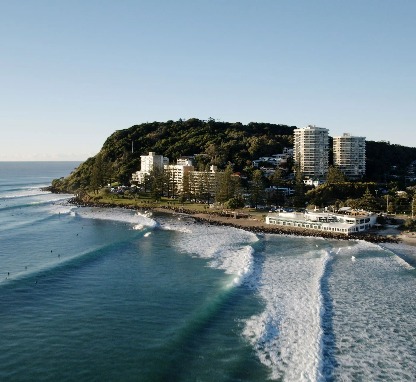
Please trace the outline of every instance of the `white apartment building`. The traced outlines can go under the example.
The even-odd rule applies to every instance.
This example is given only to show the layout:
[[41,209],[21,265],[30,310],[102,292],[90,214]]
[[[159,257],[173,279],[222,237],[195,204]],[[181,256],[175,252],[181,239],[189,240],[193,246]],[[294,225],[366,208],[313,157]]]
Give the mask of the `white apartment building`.
[[334,165],[338,166],[345,176],[351,179],[357,179],[363,177],[365,174],[365,167],[366,163],[365,158],[365,137],[352,136],[345,132],[342,136],[336,137],[333,138],[333,153]]
[[195,171],[191,158],[187,157],[179,158],[176,164],[169,164],[169,159],[161,155],[157,155],[153,152],[149,152],[149,155],[141,155],[141,170],[132,174],[132,181],[140,184],[144,183],[146,175],[150,175],[150,172],[155,168],[163,169],[165,173],[169,173],[168,182],[169,180],[170,188],[174,195],[183,191],[184,187],[184,181],[185,175],[188,175],[187,182],[187,187],[189,191],[196,195],[200,193],[209,193],[214,197],[217,186],[217,170],[216,166],[210,166],[210,171]]
[[328,129],[312,125],[308,125],[307,127],[295,129],[294,132],[294,160],[300,166],[300,170],[305,177],[324,178],[328,171],[328,157],[329,153],[328,142]]
[[165,171],[169,173],[169,181],[175,189],[175,191],[180,192],[183,190],[183,180],[185,175],[195,170],[191,159],[187,158],[179,158],[176,164],[170,164],[164,166]]
[[150,174],[153,169],[163,169],[165,165],[169,165],[169,159],[161,155],[157,155],[153,152],[149,152],[149,155],[141,155],[141,169],[132,174],[132,181],[140,183],[144,183],[145,179],[145,176]]
[[211,165],[209,171],[193,171],[189,173],[189,183],[191,191],[196,195],[204,193],[209,193],[213,197],[216,193],[218,180],[217,179],[217,166]]

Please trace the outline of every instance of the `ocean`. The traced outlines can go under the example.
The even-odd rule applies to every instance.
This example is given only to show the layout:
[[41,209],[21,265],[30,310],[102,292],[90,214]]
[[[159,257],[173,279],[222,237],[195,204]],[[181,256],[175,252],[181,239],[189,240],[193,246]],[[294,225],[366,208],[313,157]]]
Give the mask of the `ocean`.
[[56,178],[67,175],[79,164],[70,162],[0,162],[0,381],[383,381],[413,381],[416,373],[416,269],[406,260],[414,258],[415,247],[391,244],[382,246],[360,241],[342,241],[314,238],[256,234],[229,227],[220,227],[197,223],[190,216],[135,212],[131,210],[77,207],[66,203],[70,195],[57,195],[39,190]]

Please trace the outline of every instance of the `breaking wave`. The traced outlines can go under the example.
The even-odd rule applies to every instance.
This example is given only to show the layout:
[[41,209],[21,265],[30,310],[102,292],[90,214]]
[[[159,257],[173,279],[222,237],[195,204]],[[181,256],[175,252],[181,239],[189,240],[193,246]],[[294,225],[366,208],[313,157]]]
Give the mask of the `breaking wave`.
[[265,307],[264,312],[253,316],[245,322],[244,335],[253,346],[261,362],[270,368],[272,379],[283,379],[287,381],[318,381],[323,379],[323,341],[322,318],[325,308],[324,298],[321,288],[322,279],[331,256],[325,249],[318,249],[314,249],[301,254],[293,252],[284,256],[267,253],[263,267],[262,273],[256,288],[260,298],[264,301]]
[[131,210],[114,208],[104,208],[92,207],[94,208],[80,207],[75,212],[75,216],[85,219],[105,220],[112,221],[128,223],[132,225],[133,229],[141,229],[144,227],[155,227],[158,225],[156,221],[149,217]]
[[166,223],[161,223],[162,229],[172,230],[177,232],[178,236],[175,242],[176,247],[185,252],[198,257],[207,259],[210,267],[223,270],[232,277],[228,286],[236,286],[240,285],[249,277],[253,270],[254,256],[254,250],[252,245],[259,240],[255,234],[238,229],[227,227],[228,228],[196,223],[193,219],[188,218],[175,221],[171,219]]

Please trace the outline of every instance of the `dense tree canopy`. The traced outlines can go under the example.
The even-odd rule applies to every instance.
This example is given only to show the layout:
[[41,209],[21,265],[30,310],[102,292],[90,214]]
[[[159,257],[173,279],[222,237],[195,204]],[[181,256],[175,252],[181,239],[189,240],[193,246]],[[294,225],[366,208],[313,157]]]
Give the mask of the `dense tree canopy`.
[[[297,127],[265,123],[251,123],[244,125],[238,122],[234,123],[216,121],[212,119],[205,121],[193,118],[185,120],[146,123],[115,132],[106,140],[99,154],[104,166],[107,170],[107,176],[121,183],[128,183],[132,173],[140,168],[140,155],[147,155],[150,150],[163,155],[173,161],[182,156],[187,156],[197,154],[206,154],[197,159],[202,166],[213,163],[223,169],[231,162],[235,171],[241,171],[246,165],[259,156],[268,156],[282,152],[283,147],[291,147],[293,143],[293,130]],[[90,158],[85,162],[66,180],[62,186],[69,190],[90,186],[93,178],[97,178],[93,170],[95,158]]]
[[[54,181],[55,190],[75,191],[80,190],[94,190],[104,184],[115,182],[128,185],[132,173],[140,168],[140,155],[147,155],[150,150],[163,155],[174,161],[181,156],[200,154],[196,158],[196,168],[203,171],[207,165],[214,164],[223,170],[231,163],[233,171],[246,172],[250,179],[253,173],[251,165],[252,161],[262,156],[269,156],[282,152],[283,147],[293,147],[293,130],[297,127],[277,124],[251,122],[245,125],[239,122],[231,123],[210,119],[206,121],[193,118],[185,120],[145,123],[114,132],[105,142],[99,153],[83,163],[67,178]],[[416,148],[405,147],[384,142],[366,141],[367,162],[366,181],[385,182],[393,177],[403,176],[407,168],[416,158]],[[342,181],[336,169],[331,168],[328,184]],[[341,190],[329,189],[325,190],[332,199]],[[324,195],[310,195],[318,205]],[[271,184],[280,185],[280,174],[276,174]],[[288,161],[288,171],[292,170],[293,161]],[[300,195],[303,186],[299,183],[298,197],[304,198]],[[299,200],[299,204],[303,204],[303,200]]]

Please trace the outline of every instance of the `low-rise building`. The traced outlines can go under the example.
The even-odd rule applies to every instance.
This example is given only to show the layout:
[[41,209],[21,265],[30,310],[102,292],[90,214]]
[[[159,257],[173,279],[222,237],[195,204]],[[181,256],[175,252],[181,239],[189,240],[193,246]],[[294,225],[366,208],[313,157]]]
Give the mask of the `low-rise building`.
[[293,156],[293,150],[294,149],[285,147],[283,150],[283,153],[279,154],[274,154],[270,157],[261,157],[258,159],[252,161],[253,167],[259,167],[261,163],[262,164],[266,163],[271,165],[275,167],[279,166],[284,163],[288,160],[288,158]]
[[269,213],[266,217],[266,224],[270,224],[294,227],[303,228],[321,231],[338,233],[348,235],[362,232],[367,230],[376,224],[377,215],[375,214],[362,211],[351,211],[350,214],[341,214],[317,212],[307,212],[303,213],[295,212],[283,212]]
[[317,187],[325,182],[322,181],[324,180],[318,179],[308,178],[310,179],[307,179],[303,180],[304,184],[310,186]]

